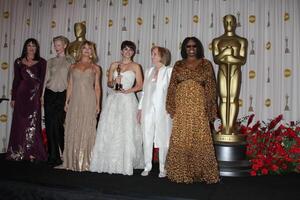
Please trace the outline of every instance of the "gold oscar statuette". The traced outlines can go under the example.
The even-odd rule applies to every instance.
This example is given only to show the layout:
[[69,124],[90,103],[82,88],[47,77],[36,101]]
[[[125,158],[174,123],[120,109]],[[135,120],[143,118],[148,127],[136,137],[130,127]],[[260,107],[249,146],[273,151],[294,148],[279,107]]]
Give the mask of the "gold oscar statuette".
[[75,23],[74,26],[74,32],[76,39],[76,40],[70,43],[68,48],[68,52],[75,60],[78,54],[78,51],[81,45],[85,40],[86,42],[85,34],[86,36],[86,26],[84,22],[79,22],[81,23]]
[[[123,87],[121,83],[116,83],[115,85],[115,89],[116,91],[120,91]],[[121,75],[121,70],[120,65],[118,65],[116,70],[117,70],[118,77],[122,76]]]
[[213,57],[214,61],[219,67],[217,78],[217,82],[219,90],[219,110],[222,123],[222,130],[214,135],[215,142],[236,143],[243,142],[244,139],[241,134],[238,133],[235,126],[239,110],[239,98],[241,83],[241,66],[246,63],[248,42],[247,39],[241,37],[236,35],[235,31],[237,24],[235,16],[231,15],[227,15],[223,17],[223,21],[225,32],[224,34],[217,38],[213,39],[212,44],[212,49]]

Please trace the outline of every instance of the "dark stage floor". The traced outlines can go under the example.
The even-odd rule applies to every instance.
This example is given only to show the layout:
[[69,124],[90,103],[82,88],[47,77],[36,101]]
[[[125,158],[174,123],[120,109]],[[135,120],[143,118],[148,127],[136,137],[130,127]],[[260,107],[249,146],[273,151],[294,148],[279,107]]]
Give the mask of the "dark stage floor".
[[60,199],[77,200],[81,199],[85,200],[100,199],[182,199],[236,200],[273,200],[300,199],[300,174],[290,174],[282,176],[272,176],[250,177],[232,178],[224,177],[219,184],[208,185],[201,183],[187,185],[173,183],[165,179],[159,179],[157,176],[157,166],[155,166],[154,172],[149,177],[140,177],[141,170],[136,170],[133,176],[114,175],[85,172],[80,173],[63,170],[52,169],[43,163],[35,164],[27,162],[14,162],[5,160],[1,154],[0,159],[0,200],[9,199],[13,200],[18,199],[22,200],[29,199],[41,199],[45,200]]

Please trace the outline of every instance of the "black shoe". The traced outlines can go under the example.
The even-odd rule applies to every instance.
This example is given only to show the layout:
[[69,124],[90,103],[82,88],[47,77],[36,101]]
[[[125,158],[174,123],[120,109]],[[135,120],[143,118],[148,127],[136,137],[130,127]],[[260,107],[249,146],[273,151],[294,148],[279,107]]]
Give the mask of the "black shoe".
[[52,167],[54,167],[58,166],[62,164],[62,160],[50,160],[46,163]]

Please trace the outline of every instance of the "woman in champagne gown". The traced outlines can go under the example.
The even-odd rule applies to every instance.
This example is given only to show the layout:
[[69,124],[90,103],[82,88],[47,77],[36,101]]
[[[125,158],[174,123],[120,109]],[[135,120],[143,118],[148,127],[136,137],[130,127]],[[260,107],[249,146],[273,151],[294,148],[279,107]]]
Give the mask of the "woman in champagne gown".
[[45,161],[47,157],[46,151],[43,143],[41,129],[41,99],[46,69],[46,61],[40,57],[39,46],[38,42],[34,38],[30,38],[25,41],[21,57],[16,60],[14,66],[14,77],[12,91],[12,98],[11,105],[14,110],[13,114],[10,137],[8,146],[7,159],[19,161],[20,160],[28,160],[32,161],[36,160],[41,161]]
[[88,171],[90,166],[91,151],[96,137],[96,117],[100,110],[100,67],[95,64],[96,55],[95,52],[95,47],[93,43],[86,41],[81,45],[77,59],[77,61],[71,68],[69,72],[69,77],[65,107],[66,113],[65,144],[65,149],[63,153],[63,163],[62,168],[63,168],[75,171]]
[[124,41],[121,46],[122,61],[113,63],[109,69],[108,86],[113,87],[115,84],[122,83],[122,90],[112,92],[107,98],[106,103],[101,114],[97,130],[97,135],[95,145],[93,149],[91,165],[90,170],[95,172],[118,173],[116,174],[132,175],[135,168],[143,168],[142,135],[141,129],[137,122],[136,116],[138,107],[138,103],[134,92],[141,90],[142,86],[142,75],[140,67],[137,63],[133,62],[132,59],[135,53],[135,44],[130,41]]

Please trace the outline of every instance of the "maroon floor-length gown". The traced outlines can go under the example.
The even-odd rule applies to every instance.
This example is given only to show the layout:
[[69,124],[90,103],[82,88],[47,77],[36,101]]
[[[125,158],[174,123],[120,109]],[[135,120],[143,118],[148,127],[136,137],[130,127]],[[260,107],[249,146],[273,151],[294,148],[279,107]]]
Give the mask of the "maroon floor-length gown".
[[46,68],[46,61],[41,57],[40,60],[35,64],[31,66],[27,66],[21,62],[21,59],[17,59],[14,64],[14,77],[12,91],[12,100],[15,100],[10,136],[7,154],[7,159],[14,160],[32,160],[33,157],[36,160],[43,161],[47,159],[45,148],[43,144],[41,129],[41,98]]

